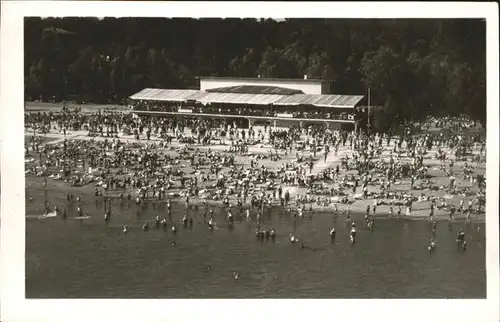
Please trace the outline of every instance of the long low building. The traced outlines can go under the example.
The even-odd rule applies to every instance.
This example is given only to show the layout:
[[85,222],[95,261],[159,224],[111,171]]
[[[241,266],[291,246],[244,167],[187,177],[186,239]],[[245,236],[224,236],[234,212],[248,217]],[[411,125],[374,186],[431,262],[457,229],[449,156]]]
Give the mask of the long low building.
[[[205,118],[225,118],[229,120],[237,120],[243,127],[258,123],[266,123],[270,125],[298,123],[302,125],[322,123],[334,128],[354,128],[356,121],[356,112],[358,107],[364,99],[364,95],[337,95],[324,92],[331,87],[325,85],[324,81],[306,79],[300,80],[262,79],[264,78],[248,79],[239,79],[211,78],[200,78],[200,87],[206,90],[174,89],[163,89],[147,88],[130,96],[130,106],[135,114],[171,115],[176,117],[189,116],[195,116]],[[225,87],[216,87],[205,82],[230,85]],[[263,85],[258,86],[260,80]]]

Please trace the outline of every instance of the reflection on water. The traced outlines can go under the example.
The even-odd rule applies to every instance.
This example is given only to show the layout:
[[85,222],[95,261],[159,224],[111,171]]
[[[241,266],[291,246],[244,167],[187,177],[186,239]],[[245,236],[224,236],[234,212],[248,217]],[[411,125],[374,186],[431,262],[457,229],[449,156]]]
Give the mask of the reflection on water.
[[[209,230],[203,215],[203,206],[190,208],[186,214],[194,220],[192,228],[182,226],[182,218],[187,212],[183,204],[173,204],[171,216],[166,216],[165,204],[147,204],[137,207],[134,202],[113,200],[111,204],[112,218],[107,226],[104,221],[105,205],[103,201],[88,197],[82,203],[82,210],[92,218],[85,220],[72,220],[76,213],[76,202],[67,202],[63,195],[49,195],[49,201],[67,209],[68,219],[55,218],[39,219],[27,218],[26,269],[26,296],[30,298],[49,297],[101,298],[106,297],[129,298],[395,298],[486,298],[486,289],[484,224],[466,224],[462,222],[439,222],[436,229],[437,249],[430,255],[426,247],[432,233],[429,221],[377,220],[373,232],[364,229],[363,215],[352,216],[358,227],[357,243],[351,246],[348,241],[350,224],[342,213],[337,215],[322,213],[295,219],[278,208],[267,211],[263,217],[262,228],[276,228],[277,238],[258,240],[255,235],[255,212],[248,221],[244,212],[234,211],[234,225],[231,230],[226,220],[226,211],[221,208],[214,208],[216,228]],[[27,200],[27,216],[43,214],[43,192],[29,191],[35,200],[32,204]],[[458,252],[455,241],[456,230],[462,227],[468,232],[468,249],[464,252]],[[153,219],[158,215],[178,225],[177,235],[169,229],[157,228]],[[294,231],[301,242],[292,246],[288,235]],[[150,231],[144,232],[141,225],[150,220]],[[332,240],[329,234],[331,227],[336,227],[336,238]],[[123,235],[122,227],[125,223],[130,231]],[[240,278],[234,278],[235,271]]]

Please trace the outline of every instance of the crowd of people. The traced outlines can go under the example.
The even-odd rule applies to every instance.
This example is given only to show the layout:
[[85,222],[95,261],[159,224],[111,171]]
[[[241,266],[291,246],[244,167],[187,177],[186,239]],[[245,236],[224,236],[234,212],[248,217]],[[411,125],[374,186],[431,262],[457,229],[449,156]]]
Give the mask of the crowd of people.
[[322,119],[343,120],[354,120],[354,115],[353,113],[343,112],[327,112],[329,113],[321,112],[309,111],[305,111],[303,112],[295,112],[292,114],[294,118],[316,119]]
[[[240,128],[236,123],[221,119],[201,119],[196,117],[154,116],[140,116],[112,111],[99,111],[88,114],[64,108],[60,113],[27,112],[25,124],[32,137],[26,141],[26,174],[62,181],[73,186],[95,185],[95,196],[103,195],[134,199],[138,205],[150,199],[165,201],[183,196],[188,203],[191,198],[221,202],[228,207],[233,202],[239,205],[249,204],[259,209],[271,205],[294,206],[299,214],[303,214],[308,204],[335,209],[341,204],[351,205],[364,200],[373,200],[373,204],[367,206],[366,215],[375,215],[378,206],[389,206],[388,215],[412,215],[413,203],[430,201],[429,218],[434,221],[435,210],[446,210],[452,219],[459,213],[469,218],[484,212],[486,179],[471,165],[485,161],[485,143],[477,136],[431,134],[413,135],[410,130],[399,136],[379,133],[370,134],[343,130],[331,130],[322,125],[282,128],[261,127]],[[84,140],[74,140],[66,138],[55,144],[41,142],[37,134],[55,132],[66,135],[67,131],[82,131],[90,137]],[[327,160],[332,153],[337,161],[313,174],[314,164]],[[435,185],[430,172],[450,178],[447,185]],[[435,169],[430,169],[425,159],[433,158],[438,165]],[[470,185],[457,185],[459,175],[470,181]],[[251,153],[251,148],[266,146],[267,152]],[[458,207],[449,200],[455,196],[462,196]],[[229,143],[222,151],[214,147]],[[402,186],[409,182],[407,189],[394,189]],[[145,144],[132,138],[146,140]],[[474,196],[467,203],[464,198]],[[237,156],[244,156],[244,162]]]
[[224,106],[196,104],[191,103],[185,104],[170,102],[156,102],[138,101],[130,105],[133,110],[142,111],[175,112],[179,112],[183,109],[188,110],[192,113],[199,114],[216,114],[227,115],[250,116],[273,117],[278,117],[284,115],[289,115],[293,118],[316,119],[347,120],[354,120],[354,114],[348,112],[331,110],[327,112],[324,108],[320,111],[313,107],[301,110],[280,107],[266,106],[259,107],[257,106],[252,107],[248,106]]

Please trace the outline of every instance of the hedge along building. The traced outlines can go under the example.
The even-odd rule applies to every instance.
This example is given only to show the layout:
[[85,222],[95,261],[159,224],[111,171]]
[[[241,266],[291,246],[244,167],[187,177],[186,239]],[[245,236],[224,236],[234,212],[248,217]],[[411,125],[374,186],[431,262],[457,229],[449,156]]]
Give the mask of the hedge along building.
[[204,118],[222,118],[235,123],[242,127],[257,125],[279,126],[297,124],[302,127],[311,124],[324,124],[333,129],[337,128],[355,129],[357,125],[358,106],[364,101],[364,95],[341,95],[331,94],[330,82],[323,80],[303,78],[305,79],[256,78],[199,77],[199,90],[185,89],[161,89],[147,88],[129,97],[133,113],[140,115],[170,115],[178,117],[194,116]]

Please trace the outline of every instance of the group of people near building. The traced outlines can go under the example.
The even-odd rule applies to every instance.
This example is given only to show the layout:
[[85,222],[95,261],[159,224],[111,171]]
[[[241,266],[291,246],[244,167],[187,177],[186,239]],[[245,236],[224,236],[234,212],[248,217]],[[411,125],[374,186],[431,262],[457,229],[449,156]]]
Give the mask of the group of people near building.
[[243,116],[276,117],[283,117],[288,116],[293,118],[314,119],[347,120],[354,120],[354,113],[343,110],[332,108],[322,108],[310,107],[290,109],[286,107],[277,107],[266,105],[247,105],[243,107],[239,106],[231,106],[227,104],[222,105],[218,104],[208,104],[204,105],[200,103],[161,102],[137,101],[130,105],[130,108],[138,112],[171,112],[188,114],[192,113],[197,114],[209,114]]

